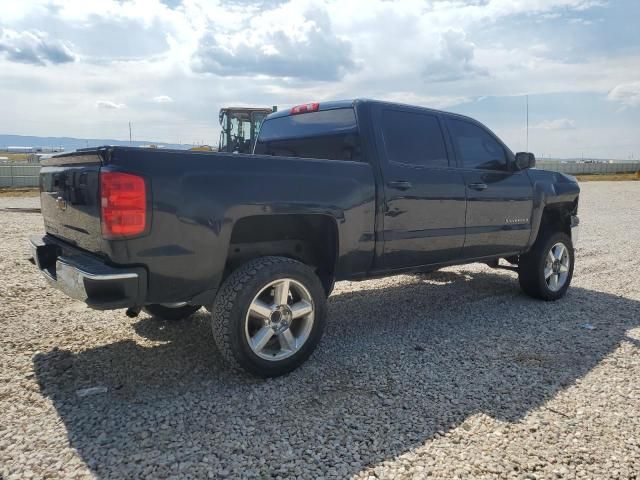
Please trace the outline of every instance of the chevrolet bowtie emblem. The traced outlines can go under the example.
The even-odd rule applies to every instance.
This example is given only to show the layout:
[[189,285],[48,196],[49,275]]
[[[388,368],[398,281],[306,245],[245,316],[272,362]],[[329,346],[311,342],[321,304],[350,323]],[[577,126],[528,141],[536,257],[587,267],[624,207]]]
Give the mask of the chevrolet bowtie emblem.
[[65,211],[67,207],[67,202],[62,197],[58,197],[56,200],[56,204],[58,209],[62,211]]

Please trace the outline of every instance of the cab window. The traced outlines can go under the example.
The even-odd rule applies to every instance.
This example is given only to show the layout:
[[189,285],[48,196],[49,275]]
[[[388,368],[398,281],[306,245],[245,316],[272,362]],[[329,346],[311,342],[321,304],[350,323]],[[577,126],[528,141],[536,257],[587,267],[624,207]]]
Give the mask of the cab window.
[[507,170],[507,158],[506,153],[502,145],[498,142],[496,138],[487,131],[474,123],[460,119],[449,119],[448,123],[457,157],[461,160],[464,168],[492,170]]
[[448,167],[448,158],[443,136],[438,119],[435,115],[425,113],[400,110],[385,109],[382,115],[382,130],[387,158],[390,162],[427,167],[437,167],[444,168]]

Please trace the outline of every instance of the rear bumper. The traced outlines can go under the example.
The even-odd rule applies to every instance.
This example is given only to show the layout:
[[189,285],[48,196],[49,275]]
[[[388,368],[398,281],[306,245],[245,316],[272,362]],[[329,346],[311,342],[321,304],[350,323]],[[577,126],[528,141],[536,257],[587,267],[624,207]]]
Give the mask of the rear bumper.
[[30,236],[30,243],[34,261],[46,280],[55,288],[60,290],[70,297],[84,302],[91,308],[102,310],[143,306],[146,293],[147,277],[146,270],[141,267],[129,267],[123,268],[108,266],[103,260],[96,256],[76,248],[49,235]]

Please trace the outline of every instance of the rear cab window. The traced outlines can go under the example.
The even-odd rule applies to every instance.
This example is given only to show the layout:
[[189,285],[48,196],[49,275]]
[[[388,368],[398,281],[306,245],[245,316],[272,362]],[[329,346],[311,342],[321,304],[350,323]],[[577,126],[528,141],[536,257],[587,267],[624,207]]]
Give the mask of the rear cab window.
[[361,149],[355,110],[351,106],[347,108],[336,108],[275,117],[266,119],[262,124],[254,150],[255,154],[319,159],[361,161]]

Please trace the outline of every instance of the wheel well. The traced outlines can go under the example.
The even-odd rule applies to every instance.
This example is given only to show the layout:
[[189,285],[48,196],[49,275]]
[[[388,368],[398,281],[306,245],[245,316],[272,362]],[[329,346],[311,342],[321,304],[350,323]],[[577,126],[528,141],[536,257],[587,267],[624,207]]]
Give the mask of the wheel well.
[[571,215],[574,214],[575,206],[573,203],[563,203],[545,207],[543,213],[539,232],[546,231],[563,232],[569,235],[571,234]]
[[305,215],[295,214],[282,214],[245,217],[236,222],[232,231],[223,280],[234,270],[248,261],[261,256],[283,256],[298,260],[314,268],[327,292],[332,288],[338,245],[337,225],[331,216],[316,214]]

